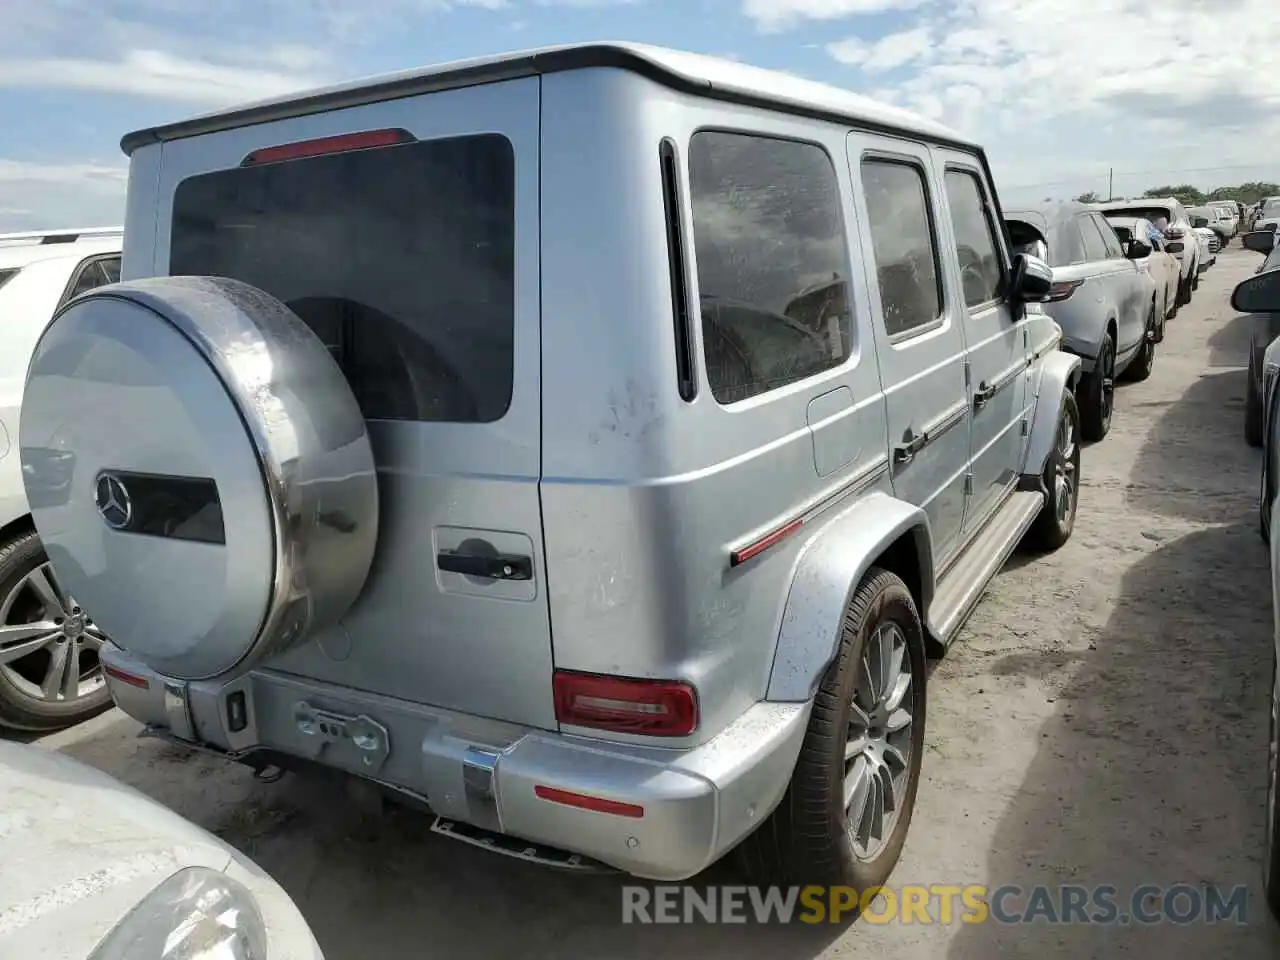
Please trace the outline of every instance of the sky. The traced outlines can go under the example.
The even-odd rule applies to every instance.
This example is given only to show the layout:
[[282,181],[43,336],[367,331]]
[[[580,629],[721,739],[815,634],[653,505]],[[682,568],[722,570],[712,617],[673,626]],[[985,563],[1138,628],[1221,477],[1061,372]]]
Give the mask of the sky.
[[1280,50],[1280,21],[1270,0],[0,0],[0,231],[115,224],[122,220],[127,161],[118,148],[122,133],[238,103],[357,77],[502,51],[587,40],[633,40],[737,59],[851,89],[923,113],[981,141],[990,154],[1004,204],[1106,191],[1113,170],[1115,195],[1136,194],[1157,184],[1189,182],[1203,188],[1252,180],[1280,181],[1280,86],[1274,60]]

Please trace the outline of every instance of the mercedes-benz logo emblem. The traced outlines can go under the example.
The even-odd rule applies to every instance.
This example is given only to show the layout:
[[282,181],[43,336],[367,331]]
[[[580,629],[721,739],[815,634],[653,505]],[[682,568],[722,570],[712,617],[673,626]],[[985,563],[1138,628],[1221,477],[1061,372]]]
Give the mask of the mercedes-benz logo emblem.
[[128,526],[132,518],[132,501],[127,489],[119,477],[111,473],[104,473],[99,476],[95,490],[95,504],[106,525],[113,530],[122,530]]

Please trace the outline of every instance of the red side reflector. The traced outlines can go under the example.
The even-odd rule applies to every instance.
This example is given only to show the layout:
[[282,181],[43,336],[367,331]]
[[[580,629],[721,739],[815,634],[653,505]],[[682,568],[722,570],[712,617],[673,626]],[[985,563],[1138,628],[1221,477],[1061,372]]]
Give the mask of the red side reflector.
[[143,689],[149,689],[149,683],[146,678],[131,674],[114,667],[104,665],[104,673],[109,677],[131,686]]
[[261,148],[250,153],[241,161],[241,166],[255,165],[314,157],[357,150],[383,147],[415,141],[414,136],[402,128],[387,129],[352,133]]
[[698,722],[698,706],[695,690],[687,684],[674,681],[642,680],[556,670],[553,676],[553,688],[556,716],[559,723],[634,734],[658,736],[686,736],[696,729]]
[[642,818],[645,810],[639,805],[595,797],[537,784],[533,790],[538,798],[567,806],[630,818]]
[[796,519],[748,545],[731,552],[730,557],[730,566],[735,566],[743,564],[776,544],[801,528],[803,524],[803,519]]

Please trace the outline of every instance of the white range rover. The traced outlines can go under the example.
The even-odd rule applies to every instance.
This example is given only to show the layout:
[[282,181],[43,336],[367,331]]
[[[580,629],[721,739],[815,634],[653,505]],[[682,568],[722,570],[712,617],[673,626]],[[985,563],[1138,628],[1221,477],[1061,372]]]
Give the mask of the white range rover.
[[33,731],[50,730],[77,723],[107,708],[111,701],[97,656],[103,637],[57,581],[34,526],[23,482],[18,446],[18,420],[27,368],[36,342],[57,309],[77,295],[119,279],[123,228],[109,227],[0,235],[0,410],[0,727]]

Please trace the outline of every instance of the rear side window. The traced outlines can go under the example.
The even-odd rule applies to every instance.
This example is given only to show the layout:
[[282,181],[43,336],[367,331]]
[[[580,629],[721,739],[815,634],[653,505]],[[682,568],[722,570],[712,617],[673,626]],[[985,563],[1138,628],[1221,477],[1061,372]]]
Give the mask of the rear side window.
[[869,230],[874,251],[884,324],[890,337],[900,336],[933,323],[940,318],[942,302],[935,236],[923,169],[912,163],[893,160],[867,159],[862,162],[861,173],[869,215]]
[[693,231],[707,376],[713,395],[722,404],[734,403],[840,365],[851,353],[851,319],[847,288],[848,257],[836,173],[824,149],[808,143],[733,133],[701,131],[691,137],[689,155]]
[[1091,215],[1090,219],[1094,222],[1102,239],[1109,258],[1124,258],[1124,251],[1115,231],[1106,219],[1098,215]]
[[1006,220],[1006,225],[1009,235],[1013,254],[1027,254],[1048,261],[1048,253],[1047,246],[1038,231],[1030,225],[1021,220]]
[[945,173],[944,181],[955,238],[966,307],[974,307],[999,298],[1002,294],[1003,274],[998,247],[979,180],[970,171],[950,170]]
[[63,298],[64,302],[100,286],[119,281],[120,257],[99,257],[83,261],[77,268],[70,285]]
[[1084,243],[1085,259],[1088,262],[1100,261],[1108,258],[1108,251],[1102,235],[1092,217],[1085,215],[1076,218]]
[[368,419],[491,423],[505,415],[511,400],[514,359],[514,155],[509,140],[499,135],[480,135],[414,143],[220,171],[188,178],[179,185],[174,198],[170,274],[227,276],[257,286],[289,305],[329,347]]
[[2,287],[18,273],[18,270],[14,269],[8,270],[0,270],[0,287]]

